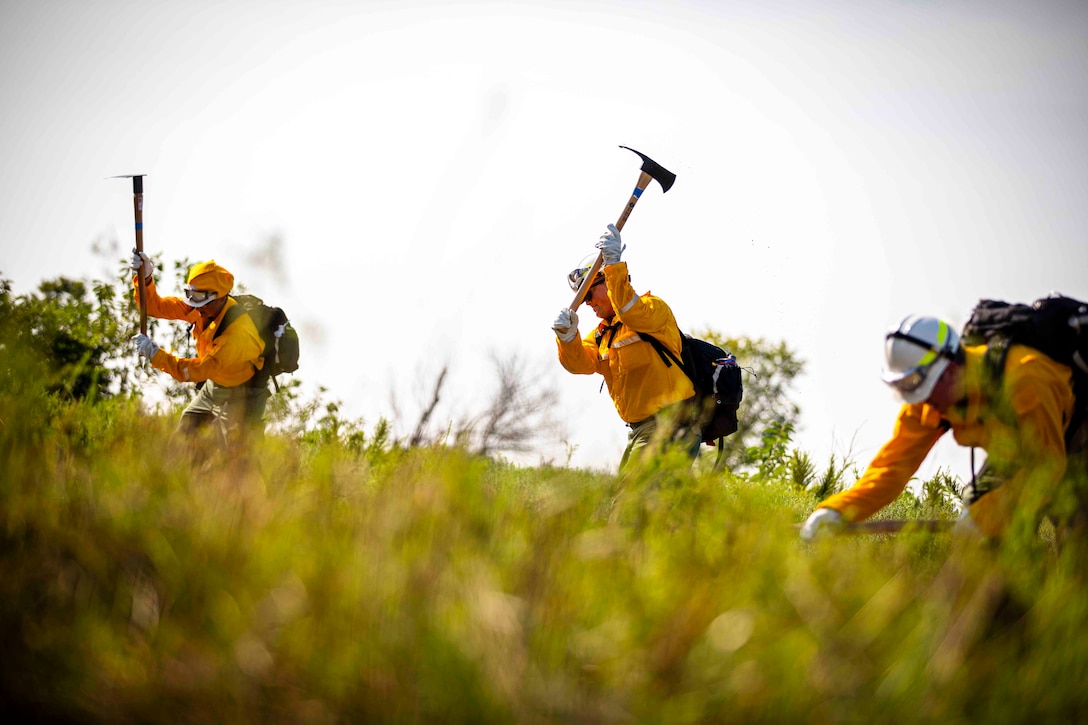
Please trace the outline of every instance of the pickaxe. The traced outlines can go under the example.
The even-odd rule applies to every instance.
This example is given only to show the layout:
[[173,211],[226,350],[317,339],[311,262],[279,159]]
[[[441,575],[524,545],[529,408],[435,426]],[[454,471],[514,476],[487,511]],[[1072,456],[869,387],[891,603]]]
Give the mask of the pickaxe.
[[[131,178],[133,184],[135,224],[135,243],[137,252],[143,253],[143,230],[142,226],[143,186],[142,180],[145,174],[138,175],[120,175],[109,178]],[[140,313],[140,333],[147,335],[146,293],[145,280],[142,271],[137,273],[138,279],[138,289]]]
[[[621,145],[620,147],[631,151],[639,156],[643,161],[640,175],[635,188],[623,211],[615,225],[617,230],[621,230],[634,207],[643,192],[653,179],[659,182],[665,194],[671,187],[676,179],[675,175],[645,155],[633,149]],[[603,255],[599,253],[588,274],[584,276],[579,288],[569,309],[577,310],[584,300],[593,281],[603,263]]]

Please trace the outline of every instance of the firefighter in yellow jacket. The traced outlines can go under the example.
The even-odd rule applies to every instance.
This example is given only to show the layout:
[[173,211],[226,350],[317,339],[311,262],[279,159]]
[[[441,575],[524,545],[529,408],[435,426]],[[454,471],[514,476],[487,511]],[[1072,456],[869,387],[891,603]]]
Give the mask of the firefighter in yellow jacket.
[[[146,254],[134,250],[132,264],[134,273],[145,277],[147,315],[161,319],[180,320],[190,323],[196,346],[196,358],[180,358],[161,348],[145,334],[133,337],[138,353],[148,359],[153,367],[169,374],[177,381],[199,384],[198,393],[184,411],[178,430],[183,433],[192,433],[214,422],[225,439],[246,429],[259,429],[269,394],[267,386],[249,384],[263,365],[263,342],[250,316],[243,313],[221,330],[227,311],[239,303],[229,296],[234,284],[234,275],[213,260],[194,265],[188,272],[183,298],[159,296],[153,278],[154,268]],[[138,277],[134,277],[134,286],[138,286]]]
[[[668,366],[650,344],[638,335],[643,332],[654,336],[679,358],[681,354],[681,334],[671,309],[663,300],[650,294],[638,295],[631,285],[626,262],[620,261],[624,246],[617,228],[611,224],[596,244],[603,258],[603,266],[588,291],[585,301],[601,321],[593,331],[580,340],[577,312],[562,308],[552,326],[557,338],[559,360],[565,369],[574,374],[601,374],[620,417],[630,429],[627,446],[620,463],[621,470],[636,458],[636,454],[652,444],[655,450],[663,443],[675,444],[694,458],[699,449],[700,437],[697,429],[688,424],[691,412],[685,403],[694,397],[694,389],[690,380],[676,364]],[[567,275],[571,288],[577,291],[592,265],[588,262]]]
[[903,401],[891,439],[882,447],[859,480],[849,489],[826,499],[802,526],[801,536],[807,540],[846,521],[863,521],[897,498],[938,439],[950,429],[958,444],[986,450],[987,463],[964,495],[967,509],[957,528],[995,536],[1005,532],[1015,516],[1033,529],[1044,515],[1052,518],[1063,531],[1086,524],[1082,489],[1086,472],[1084,454],[1088,425],[1073,421],[1074,401],[1071,370],[1034,349],[1010,344],[1003,371],[993,371],[985,345],[962,347],[957,333],[945,322],[934,317],[910,316],[886,336],[884,380]]

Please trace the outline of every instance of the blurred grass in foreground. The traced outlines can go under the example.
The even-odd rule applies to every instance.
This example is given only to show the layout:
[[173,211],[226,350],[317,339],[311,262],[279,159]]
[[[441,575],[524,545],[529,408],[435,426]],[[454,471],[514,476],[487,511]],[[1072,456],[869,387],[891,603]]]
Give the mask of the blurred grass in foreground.
[[810,494],[780,482],[690,472],[667,461],[627,478],[559,468],[518,468],[448,449],[397,447],[270,436],[248,457],[215,457],[196,467],[169,451],[170,420],[144,415],[133,400],[62,403],[13,377],[0,386],[0,632],[4,645],[0,699],[6,714],[89,721],[197,722],[418,720],[447,722],[956,721],[1071,720],[1084,713],[1088,634],[1083,560],[1035,541],[996,550],[954,545],[949,536],[843,537],[803,546],[793,528],[816,504]]

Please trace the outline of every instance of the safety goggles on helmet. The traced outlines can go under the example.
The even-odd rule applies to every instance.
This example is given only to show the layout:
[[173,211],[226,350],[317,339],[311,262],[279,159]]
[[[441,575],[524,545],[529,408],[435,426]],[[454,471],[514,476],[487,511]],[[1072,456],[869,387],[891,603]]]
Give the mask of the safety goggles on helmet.
[[913,368],[902,373],[898,373],[893,375],[886,373],[882,376],[883,381],[889,385],[904,393],[911,393],[915,391],[926,382],[929,373],[936,361],[924,365],[920,365]]
[[194,308],[200,308],[215,300],[218,296],[216,292],[207,290],[198,290],[190,284],[183,288],[187,304]]
[[[568,283],[573,291],[578,291],[586,275],[590,272],[596,259],[596,255],[592,255],[582,261],[579,266],[568,274]],[[599,270],[594,280],[594,285],[604,281],[604,273]]]
[[577,291],[580,287],[582,281],[589,270],[589,268],[580,268],[571,271],[568,275],[568,283],[573,291]]

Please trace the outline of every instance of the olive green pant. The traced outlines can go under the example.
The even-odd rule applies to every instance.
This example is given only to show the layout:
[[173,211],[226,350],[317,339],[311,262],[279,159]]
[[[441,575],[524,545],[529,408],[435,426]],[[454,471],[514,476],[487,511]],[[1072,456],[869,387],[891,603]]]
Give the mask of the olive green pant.
[[201,386],[196,395],[184,411],[176,432],[190,436],[213,426],[222,444],[263,432],[263,417],[270,393],[266,385],[247,383],[231,387],[219,385],[209,379]]
[[620,462],[619,470],[623,471],[630,465],[666,451],[682,451],[692,462],[697,457],[702,443],[698,428],[689,422],[690,410],[686,401],[666,408],[650,418],[636,423],[629,424],[628,442]]

